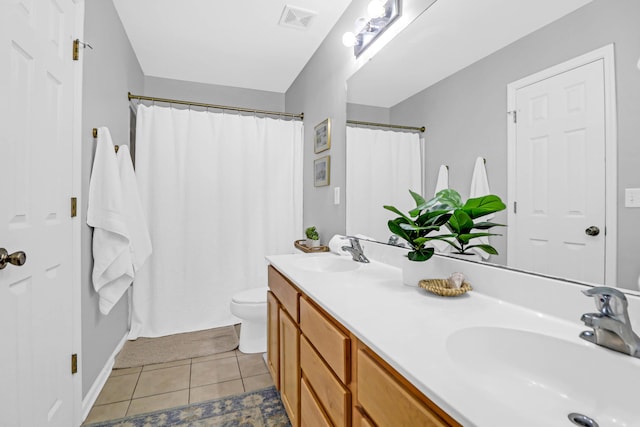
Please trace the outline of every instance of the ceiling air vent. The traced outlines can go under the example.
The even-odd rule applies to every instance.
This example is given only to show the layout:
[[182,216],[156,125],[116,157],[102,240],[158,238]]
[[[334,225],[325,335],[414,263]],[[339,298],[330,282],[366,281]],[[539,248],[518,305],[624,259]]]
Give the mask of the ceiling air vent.
[[297,7],[289,5],[285,5],[282,15],[280,19],[279,24],[282,26],[305,30],[309,27],[313,19],[317,14],[317,12],[310,10]]

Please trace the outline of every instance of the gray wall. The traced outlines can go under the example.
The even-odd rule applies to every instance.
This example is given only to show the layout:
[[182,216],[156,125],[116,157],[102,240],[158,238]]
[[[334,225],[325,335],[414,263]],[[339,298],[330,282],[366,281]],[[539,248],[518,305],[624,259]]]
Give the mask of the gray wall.
[[111,0],[85,0],[85,38],[92,46],[93,50],[86,49],[82,51],[83,60],[82,159],[82,193],[81,220],[83,224],[81,235],[82,277],[81,307],[82,315],[82,353],[80,357],[84,397],[87,393],[119,342],[128,331],[128,305],[126,295],[106,317],[100,313],[98,307],[98,296],[93,288],[91,276],[93,266],[92,249],[92,229],[86,225],[87,199],[90,177],[95,149],[95,143],[91,131],[93,127],[108,126],[115,144],[129,144],[129,103],[126,95],[128,91],[141,93],[143,89],[143,74]]
[[390,114],[391,112],[389,108],[378,107],[359,104],[347,103],[347,120],[365,121],[386,124],[390,124]]
[[[640,186],[640,175],[637,171],[640,164],[640,71],[636,66],[640,53],[640,26],[637,19],[640,15],[640,2],[636,0],[596,1],[516,42],[393,107],[390,120],[426,124],[427,194],[434,188],[439,164],[448,164],[450,168],[450,186],[463,192],[467,192],[476,156],[485,156],[489,181],[493,192],[506,198],[507,190],[507,171],[506,84],[610,43],[615,43],[618,131],[618,284],[635,288],[640,270],[635,243],[640,240],[640,210],[624,207],[624,188]],[[493,261],[505,263],[506,238],[495,240],[497,249],[502,255]],[[495,219],[506,222],[506,213]]]
[[144,76],[144,95],[154,97],[174,99],[205,103],[228,106],[252,108],[279,112],[285,109],[285,97],[283,93],[263,91],[233,87],[206,84],[177,80],[146,76]]
[[[326,244],[333,234],[345,234],[346,224],[346,213],[344,199],[346,174],[345,147],[347,107],[346,96],[346,81],[364,62],[354,58],[352,49],[344,47],[341,40],[344,32],[352,30],[354,21],[359,17],[366,15],[368,0],[353,0],[347,9],[285,94],[285,106],[287,112],[304,112],[304,178],[303,182],[304,204],[303,227],[314,225],[319,229],[321,242]],[[402,29],[431,4],[435,0],[404,0],[402,16],[385,34],[386,36]],[[332,119],[331,146],[329,150],[315,155],[313,148],[313,137],[314,127],[327,118]],[[313,160],[326,155],[331,155],[330,185],[323,187],[313,187]],[[334,205],[334,190],[336,186],[340,188],[340,205]]]

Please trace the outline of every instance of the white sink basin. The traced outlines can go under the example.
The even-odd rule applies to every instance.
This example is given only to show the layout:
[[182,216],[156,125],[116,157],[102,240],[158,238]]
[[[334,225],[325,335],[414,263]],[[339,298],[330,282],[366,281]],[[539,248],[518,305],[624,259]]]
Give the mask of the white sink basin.
[[547,335],[522,330],[494,327],[473,327],[460,330],[451,334],[446,343],[447,352],[456,365],[484,393],[491,393],[504,404],[515,408],[534,402],[539,410],[525,415],[532,421],[538,421],[541,425],[574,426],[567,418],[568,413],[577,412],[589,416],[598,422],[600,426],[640,426],[640,417],[637,388],[640,383],[640,360],[585,342],[564,340]]
[[315,272],[328,272],[332,273],[353,271],[361,267],[362,264],[352,260],[350,257],[336,256],[331,257],[327,256],[319,257],[311,257],[299,260],[295,265],[299,269]]

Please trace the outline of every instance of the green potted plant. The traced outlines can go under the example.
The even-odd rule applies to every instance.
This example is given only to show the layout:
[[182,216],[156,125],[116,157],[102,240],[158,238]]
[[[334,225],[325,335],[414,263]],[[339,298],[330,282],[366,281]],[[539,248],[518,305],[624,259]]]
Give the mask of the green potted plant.
[[438,235],[428,236],[431,232],[439,230],[441,226],[447,223],[451,216],[450,207],[434,199],[427,201],[419,194],[409,190],[410,193],[416,204],[416,208],[405,214],[393,206],[385,205],[384,208],[401,216],[388,221],[389,230],[394,234],[406,241],[411,249],[408,253],[407,256],[410,261],[425,261],[431,258],[434,252],[434,248],[426,246],[427,242],[434,240],[444,240],[448,237],[453,237],[453,234]]
[[454,253],[462,255],[473,255],[474,251],[469,250],[474,249],[480,250],[492,255],[498,255],[497,249],[487,243],[472,243],[472,240],[484,237],[500,235],[487,231],[494,227],[504,225],[486,221],[475,221],[490,214],[504,210],[506,206],[497,195],[487,195],[475,198],[469,198],[465,203],[457,191],[450,189],[446,189],[437,193],[431,201],[427,203],[427,210],[430,206],[439,210],[447,209],[451,214],[445,225],[451,234],[449,238],[442,238],[455,249]]
[[306,246],[309,247],[316,247],[320,246],[319,238],[319,234],[315,226],[312,226],[305,229],[306,241]]

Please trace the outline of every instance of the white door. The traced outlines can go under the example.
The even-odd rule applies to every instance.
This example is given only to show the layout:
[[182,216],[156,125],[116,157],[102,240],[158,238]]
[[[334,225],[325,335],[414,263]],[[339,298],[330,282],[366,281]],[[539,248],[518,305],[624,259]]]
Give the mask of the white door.
[[75,16],[73,0],[1,0],[0,5],[0,150],[0,246],[9,252],[22,251],[26,252],[26,263],[22,266],[7,265],[0,273],[0,426],[72,426],[74,409],[73,394],[74,389],[70,365],[73,341],[72,308],[72,231],[70,213],[70,200],[72,188],[73,67],[71,43]]
[[605,107],[604,60],[600,59],[534,83],[516,90],[515,195],[514,215],[510,215],[509,233],[514,233],[509,249],[509,266],[572,279],[601,283],[605,281]]

